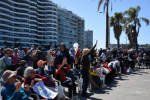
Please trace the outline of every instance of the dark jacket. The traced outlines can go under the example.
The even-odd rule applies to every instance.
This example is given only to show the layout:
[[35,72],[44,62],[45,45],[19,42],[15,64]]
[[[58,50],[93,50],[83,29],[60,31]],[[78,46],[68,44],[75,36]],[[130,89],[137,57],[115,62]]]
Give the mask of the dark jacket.
[[[44,54],[45,53],[40,50],[37,50],[36,56],[37,54],[36,59],[37,60],[33,60],[33,65],[34,69],[35,69],[39,68],[37,66],[37,62],[40,60],[46,61],[46,55]],[[36,67],[34,67],[35,64]]]
[[66,57],[67,59],[67,63],[70,64],[71,64],[71,60],[69,52],[67,50],[65,51],[58,51],[56,56],[55,61],[60,61],[62,63],[63,62],[63,58]]
[[43,76],[48,77],[49,73],[48,75],[48,71],[43,69],[44,68],[41,69],[37,68],[39,69],[35,69],[36,74]]
[[17,70],[17,75],[18,75],[22,77],[23,77],[25,69],[27,68],[25,67],[20,66]]
[[90,67],[90,63],[89,56],[94,50],[94,49],[96,46],[95,44],[91,50],[88,51],[90,52],[86,52],[88,53],[82,55],[81,60],[81,69],[89,71]]

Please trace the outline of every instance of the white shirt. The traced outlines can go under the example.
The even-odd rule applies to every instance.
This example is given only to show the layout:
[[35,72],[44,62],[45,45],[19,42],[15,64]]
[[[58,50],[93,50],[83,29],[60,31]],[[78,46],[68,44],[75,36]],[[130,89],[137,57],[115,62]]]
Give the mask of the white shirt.
[[24,52],[23,50],[22,50],[18,50],[18,52],[22,59]]

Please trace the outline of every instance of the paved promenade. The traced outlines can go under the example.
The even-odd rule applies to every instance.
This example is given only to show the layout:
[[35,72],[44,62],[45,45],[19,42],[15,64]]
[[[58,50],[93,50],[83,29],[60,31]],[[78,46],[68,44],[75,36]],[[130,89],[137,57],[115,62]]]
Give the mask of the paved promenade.
[[80,100],[150,100],[150,69],[137,69],[137,71],[129,75],[124,75],[126,74],[121,75],[121,79],[117,78],[114,79],[114,81],[112,81],[110,85],[108,85],[106,89],[101,90],[93,89],[91,90],[93,91],[89,92],[90,98],[84,98],[80,96],[79,97]]

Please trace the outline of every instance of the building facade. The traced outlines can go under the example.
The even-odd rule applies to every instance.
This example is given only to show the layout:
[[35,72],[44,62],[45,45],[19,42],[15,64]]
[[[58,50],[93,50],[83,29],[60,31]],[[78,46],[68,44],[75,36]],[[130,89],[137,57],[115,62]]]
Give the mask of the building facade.
[[73,47],[73,43],[79,43],[80,47],[84,49],[84,38],[83,40],[84,32],[84,19],[83,19],[70,11],[62,8],[60,8],[54,3],[50,0],[0,0],[0,46],[3,47],[8,46],[6,47],[11,47],[13,46],[18,47],[18,45],[20,45],[25,48],[29,48],[32,44],[37,45],[48,46],[51,44],[55,44],[59,45],[61,42],[65,43],[68,48],[72,48]]
[[84,42],[85,48],[92,48],[93,46],[93,31],[91,30],[87,30],[86,32],[85,30],[84,38]]
[[57,40],[57,44],[60,44],[61,42],[65,43],[68,48],[73,48],[73,44],[76,43],[78,43],[80,46],[80,48],[84,48],[84,42],[83,38],[84,34],[84,19],[83,19],[70,11],[69,10],[58,7],[58,27]]
[[11,46],[13,46],[18,43],[22,46],[26,48],[27,48],[34,44],[35,45],[49,45],[50,42],[55,43],[57,42],[57,5],[52,2],[48,0],[0,0],[0,44],[1,46],[5,46],[11,44]]

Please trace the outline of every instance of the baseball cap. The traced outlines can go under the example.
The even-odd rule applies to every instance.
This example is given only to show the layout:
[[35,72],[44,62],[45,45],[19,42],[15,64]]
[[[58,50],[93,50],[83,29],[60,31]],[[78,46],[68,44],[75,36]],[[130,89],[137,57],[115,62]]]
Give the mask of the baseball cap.
[[41,61],[43,65],[44,64],[48,62],[46,61],[40,60],[37,62],[37,66],[39,66],[41,63]]

